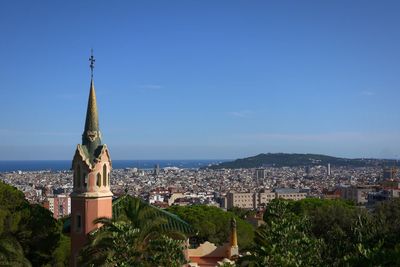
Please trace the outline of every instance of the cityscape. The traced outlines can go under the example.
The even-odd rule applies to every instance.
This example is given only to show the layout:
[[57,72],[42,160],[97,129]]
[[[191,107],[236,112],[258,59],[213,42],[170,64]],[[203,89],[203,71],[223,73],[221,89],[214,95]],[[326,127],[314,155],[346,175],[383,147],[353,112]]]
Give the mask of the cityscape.
[[20,0],[0,3],[0,31],[5,41],[0,43],[0,92],[2,96],[0,123],[0,266],[113,267],[259,267],[358,266],[400,266],[400,165],[398,161],[400,149],[400,111],[398,107],[400,76],[400,37],[398,33],[400,4],[394,1],[373,2],[263,1],[246,2],[240,1],[121,1],[114,3],[99,1],[60,3],[48,1],[39,3]]
[[[359,205],[366,206],[373,206],[376,202],[399,197],[399,187],[396,167],[340,167],[334,168],[330,166],[298,167],[270,167],[254,169],[181,169],[177,167],[169,167],[161,168],[157,165],[152,169],[143,170],[136,168],[112,169],[111,190],[116,197],[127,193],[133,196],[137,196],[151,204],[164,208],[173,205],[191,205],[200,204],[216,206],[226,210],[233,207],[252,209],[262,209],[271,200],[276,198],[293,199],[313,198],[332,199],[340,198],[352,201]],[[69,196],[73,189],[72,179],[74,174],[70,171],[32,171],[15,171],[0,174],[1,180],[18,188],[32,204],[43,204],[48,206],[49,198],[54,204],[54,201],[61,202],[66,199],[65,204],[53,205],[51,210],[57,219],[70,214],[71,209]],[[230,194],[240,194],[248,196],[249,202],[232,202],[228,196]],[[270,192],[272,196],[262,201],[255,200],[260,197],[256,194],[265,194]]]
[[[379,160],[370,160],[375,166],[364,167],[320,165],[316,162],[314,166],[241,168],[232,169],[220,168],[215,169],[219,164],[206,166],[199,168],[181,168],[169,166],[162,168],[157,164],[151,169],[127,168],[111,170],[110,187],[114,200],[120,200],[127,196],[131,196],[160,209],[168,209],[172,207],[213,207],[225,212],[234,210],[251,211],[255,213],[241,218],[252,227],[261,227],[265,224],[263,216],[275,200],[300,201],[310,199],[320,199],[324,201],[346,201],[359,209],[373,210],[380,204],[400,199],[399,179],[396,166],[384,167]],[[74,185],[74,172],[70,170],[58,171],[42,170],[44,171],[16,171],[0,173],[0,180],[7,184],[14,186],[23,193],[25,198],[33,205],[38,204],[51,212],[54,219],[62,221],[69,219],[74,210],[71,200],[76,189]],[[233,267],[240,251],[236,241],[222,247],[229,250],[228,254],[215,253],[219,249],[211,243],[203,243],[197,248],[188,249],[189,266],[221,266],[226,263]],[[99,185],[103,181],[96,180]],[[210,252],[215,254],[210,257]]]

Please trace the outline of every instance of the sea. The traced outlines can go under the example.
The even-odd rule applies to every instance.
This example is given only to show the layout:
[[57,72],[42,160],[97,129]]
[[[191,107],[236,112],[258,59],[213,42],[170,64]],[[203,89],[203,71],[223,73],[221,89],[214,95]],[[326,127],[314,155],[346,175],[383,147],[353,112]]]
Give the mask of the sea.
[[[197,169],[211,165],[220,163],[229,160],[220,160],[216,159],[212,160],[208,159],[203,159],[199,160],[113,160],[112,165],[113,169],[137,168],[142,169],[152,169],[158,164],[160,168],[171,167],[177,167],[183,169]],[[72,160],[25,160],[15,161],[12,160],[8,161],[0,161],[0,172],[32,171],[61,171],[70,170],[72,162]]]

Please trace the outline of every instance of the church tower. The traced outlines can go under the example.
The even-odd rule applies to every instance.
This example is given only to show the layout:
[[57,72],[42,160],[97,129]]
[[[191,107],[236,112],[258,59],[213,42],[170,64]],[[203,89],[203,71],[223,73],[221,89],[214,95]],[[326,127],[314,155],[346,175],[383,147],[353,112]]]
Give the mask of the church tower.
[[82,144],[78,144],[72,163],[73,177],[73,191],[71,195],[71,266],[77,266],[77,257],[81,249],[87,242],[87,234],[100,226],[92,222],[99,217],[112,217],[112,198],[113,194],[110,190],[110,182],[111,160],[107,146],[101,143],[101,134],[99,126],[97,105],[93,77],[94,59],[92,54],[90,58],[91,77],[90,90],[84,131],[82,137]]

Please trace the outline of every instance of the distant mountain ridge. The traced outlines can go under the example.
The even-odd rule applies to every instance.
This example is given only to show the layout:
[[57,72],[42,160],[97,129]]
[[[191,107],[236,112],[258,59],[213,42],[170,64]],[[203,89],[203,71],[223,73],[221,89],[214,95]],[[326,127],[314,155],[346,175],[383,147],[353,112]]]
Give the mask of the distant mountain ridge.
[[210,169],[224,169],[222,168],[231,169],[247,168],[270,167],[286,167],[305,166],[326,165],[329,163],[333,166],[344,166],[361,167],[385,165],[392,166],[396,164],[397,166],[397,161],[392,159],[360,159],[362,158],[354,159],[342,158],[317,154],[300,154],[292,153],[294,154],[284,153],[263,153],[252,157],[243,158],[228,162],[225,162],[207,167]]

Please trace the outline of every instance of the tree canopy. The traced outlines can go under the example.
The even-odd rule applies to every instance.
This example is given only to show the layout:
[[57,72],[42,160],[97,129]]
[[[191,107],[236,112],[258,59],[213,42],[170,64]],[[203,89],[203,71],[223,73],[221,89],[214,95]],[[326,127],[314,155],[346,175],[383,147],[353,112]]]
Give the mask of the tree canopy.
[[[51,212],[39,205],[30,205],[25,198],[23,193],[15,188],[0,181],[0,262],[12,266],[18,265],[23,266],[43,266],[47,265],[58,266],[67,266],[69,258],[69,239],[61,234],[62,224],[53,218]],[[60,250],[61,246],[64,249]]]
[[184,220],[191,224],[197,233],[198,244],[207,241],[220,245],[228,241],[230,230],[230,224],[231,218],[235,218],[237,222],[237,231],[239,246],[242,249],[248,248],[252,243],[254,235],[254,230],[252,225],[237,216],[232,212],[227,212],[217,207],[202,205],[195,205],[191,206],[173,206],[167,209],[168,211],[177,215]]
[[280,200],[273,200],[267,207],[264,217],[266,224],[257,229],[254,248],[249,249],[249,254],[241,259],[241,266],[400,266],[400,260],[400,229],[399,225],[400,219],[400,199],[395,199],[380,204],[370,211],[355,206],[345,201],[337,200],[306,199],[299,201]]

